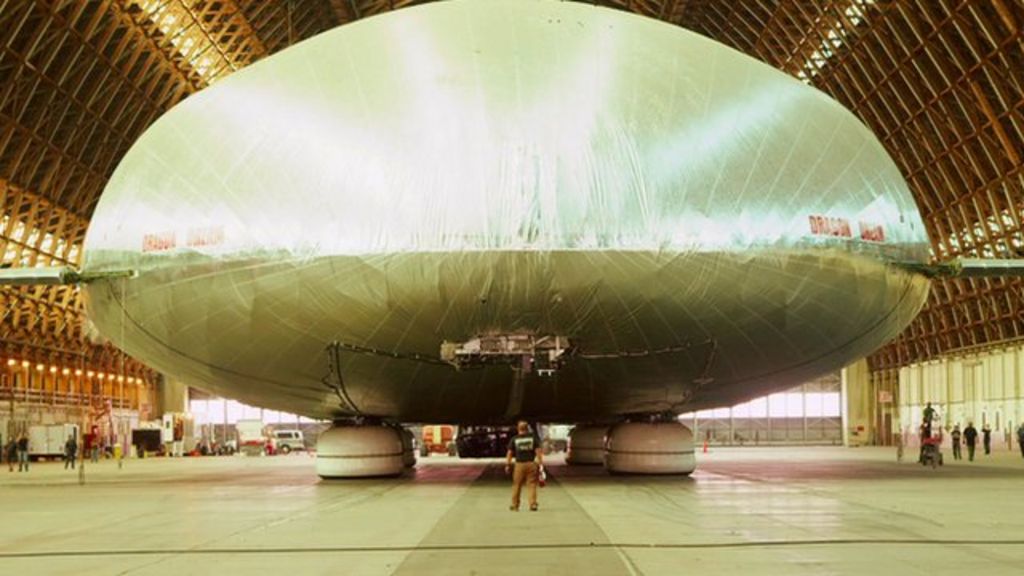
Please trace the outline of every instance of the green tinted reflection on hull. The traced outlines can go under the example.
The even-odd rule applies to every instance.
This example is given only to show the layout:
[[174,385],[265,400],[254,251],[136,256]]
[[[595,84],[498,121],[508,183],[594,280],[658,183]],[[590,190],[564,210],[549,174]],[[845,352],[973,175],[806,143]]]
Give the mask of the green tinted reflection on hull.
[[[495,252],[404,254],[374,258],[335,257],[301,261],[208,262],[155,270],[134,281],[89,287],[90,307],[107,313],[96,321],[114,328],[115,343],[163,370],[173,370],[213,390],[268,406],[323,416],[343,411],[336,395],[322,384],[328,367],[325,350],[332,341],[397,353],[438,358],[442,341],[462,341],[490,331],[569,335],[582,358],[571,360],[556,378],[539,378],[527,388],[524,414],[574,417],[683,408],[748,398],[766,390],[782,388],[861,356],[895,333],[915,314],[928,290],[924,277],[895,272],[877,260],[837,251],[806,250],[735,253]],[[468,421],[504,416],[514,374],[507,366],[459,372],[448,366],[370,354],[344,353],[342,368],[349,395],[363,413],[428,421],[450,412]],[[682,351],[643,358],[614,356],[685,347]],[[693,383],[705,375],[715,382],[694,397]],[[126,302],[125,341],[119,341],[121,312],[118,301]],[[709,374],[704,374],[712,339],[717,350]]]

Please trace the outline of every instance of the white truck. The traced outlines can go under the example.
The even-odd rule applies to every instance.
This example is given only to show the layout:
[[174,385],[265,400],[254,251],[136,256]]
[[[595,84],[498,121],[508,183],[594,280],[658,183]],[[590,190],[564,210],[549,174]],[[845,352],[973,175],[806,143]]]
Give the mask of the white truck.
[[567,452],[568,444],[569,433],[573,427],[569,425],[553,424],[544,426],[544,433],[542,443],[546,454],[553,452]]
[[266,432],[264,423],[258,419],[244,419],[236,421],[236,430],[238,437],[238,449],[240,453],[251,456],[260,455],[265,455],[267,452],[267,448],[270,443]]
[[195,445],[194,430],[194,421],[191,415],[186,413],[167,413],[162,416],[161,441],[167,450],[168,455],[174,457],[182,457],[185,451],[190,449]]
[[53,425],[31,425],[28,430],[29,448],[29,455],[31,459],[48,458],[59,458],[63,456],[65,444],[70,436],[76,437],[76,443],[80,443],[79,434],[79,426],[75,424],[55,424]]

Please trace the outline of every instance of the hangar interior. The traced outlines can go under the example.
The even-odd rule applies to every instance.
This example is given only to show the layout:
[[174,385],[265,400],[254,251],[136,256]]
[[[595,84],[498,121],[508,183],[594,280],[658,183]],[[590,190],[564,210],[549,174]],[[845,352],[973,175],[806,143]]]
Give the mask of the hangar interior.
[[[1012,1],[831,1],[811,5],[788,1],[632,0],[593,3],[631,11],[688,28],[762,60],[831,95],[873,129],[905,175],[924,218],[936,261],[957,257],[1006,258],[1024,254],[1021,219],[1024,212],[1021,143],[1024,139],[1024,81],[1011,71],[1022,69],[1020,4]],[[182,1],[54,2],[9,0],[0,12],[0,72],[4,81],[0,101],[0,181],[4,210],[1,234],[4,266],[78,265],[90,215],[108,178],[132,142],[163,112],[196,91],[271,53],[339,25],[419,2],[192,2]],[[157,373],[91,337],[76,287],[3,287],[3,406],[8,435],[21,424],[83,410],[129,409],[146,419],[157,414]],[[982,350],[1024,337],[1021,279],[936,279],[926,308],[899,338],[868,358],[864,412],[908,416],[927,392],[916,393],[918,368],[966,350]],[[985,370],[986,377],[999,380],[975,394],[1011,394],[1017,372]],[[878,395],[899,400],[899,409],[875,405]],[[1020,421],[1020,415],[1004,409],[1005,421]],[[24,406],[25,416],[11,415],[12,406]],[[959,383],[959,370],[944,372]],[[973,371],[965,382],[980,382]],[[888,432],[872,441],[887,442]]]
[[[821,91],[852,111],[878,138],[905,178],[927,229],[932,261],[1024,258],[1024,3],[1014,0],[589,0],[585,4],[633,13],[691,30],[757,59]],[[420,0],[0,0],[0,251],[3,269],[82,265],[84,236],[100,196],[120,161],[147,128],[172,107],[250,65],[335,27],[428,3]],[[970,423],[991,428],[997,452],[1017,451],[1016,429],[1024,422],[1024,279],[1006,278],[934,278],[925,308],[894,341],[842,370],[770,399],[682,415],[697,437],[712,444],[711,469],[731,477],[751,507],[749,466],[714,461],[714,448],[764,446],[785,444],[881,447],[861,469],[828,452],[820,460],[835,463],[838,476],[884,478],[898,473],[887,460],[895,443],[914,445],[925,405],[932,402],[945,429]],[[188,383],[173,380],[107,343],[89,322],[78,285],[0,287],[0,433],[5,443],[33,426],[69,423],[97,427],[116,444],[126,444],[132,429],[169,413],[185,412]],[[826,473],[809,472],[806,478],[774,462],[763,467],[777,479],[783,507],[805,505],[784,484],[834,480]],[[603,542],[643,541],[614,532],[615,507],[577,487],[579,499],[601,508]],[[1016,463],[1001,462],[983,474],[997,495],[1006,496]],[[47,493],[20,476],[15,484],[0,484],[0,502],[10,502],[12,490],[43,500]],[[952,526],[954,511],[964,513],[969,525],[995,531],[1013,530],[1012,524],[985,525],[986,520],[959,508],[942,516]],[[420,550],[398,562],[411,574],[438,556]],[[854,516],[871,496],[819,504]],[[989,561],[1021,559],[1020,541],[1004,541]],[[372,543],[365,543],[357,566],[369,573],[387,570],[373,559]],[[645,557],[630,573],[670,571],[664,558]],[[713,567],[759,566],[754,556],[736,559],[714,557]],[[0,538],[0,559],[29,563]],[[251,496],[259,492],[260,481],[251,470],[240,473]],[[855,540],[870,532],[872,519],[865,517],[846,537]],[[913,501],[914,513],[928,514],[930,503]],[[962,487],[966,476],[957,471],[948,489]],[[959,565],[942,553],[931,559]],[[106,574],[111,564],[88,568]],[[934,542],[943,537],[920,528]],[[753,530],[771,534],[768,523]],[[851,559],[844,567],[866,567]],[[205,483],[203,471],[190,478]],[[993,511],[987,500],[978,508]]]

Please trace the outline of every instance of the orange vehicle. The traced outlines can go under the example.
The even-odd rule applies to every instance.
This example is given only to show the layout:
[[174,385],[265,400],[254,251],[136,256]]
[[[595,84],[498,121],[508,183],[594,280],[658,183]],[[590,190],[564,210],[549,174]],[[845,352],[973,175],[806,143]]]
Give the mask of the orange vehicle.
[[455,427],[451,425],[424,425],[422,431],[422,440],[420,446],[420,457],[426,457],[433,453],[442,453],[450,455],[455,455],[455,446],[454,442],[455,434]]

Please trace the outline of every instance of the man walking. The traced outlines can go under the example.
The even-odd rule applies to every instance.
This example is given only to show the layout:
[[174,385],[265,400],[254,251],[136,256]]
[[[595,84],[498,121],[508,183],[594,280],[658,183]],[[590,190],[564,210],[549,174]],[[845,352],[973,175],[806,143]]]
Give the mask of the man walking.
[[[542,463],[543,453],[539,439],[529,428],[528,422],[519,421],[517,425],[517,435],[511,439],[508,446],[506,466],[506,474],[512,469],[513,481],[512,501],[509,510],[518,511],[520,504],[521,491],[524,483],[528,484],[528,495],[530,510],[535,512],[538,508],[537,497],[538,473]],[[512,467],[514,459],[514,470]]]
[[75,463],[77,452],[77,441],[75,435],[71,434],[65,444],[65,469],[68,469],[69,465],[71,469],[75,469]]
[[967,446],[969,461],[973,461],[974,459],[975,450],[978,433],[977,429],[973,426],[973,422],[969,421],[967,427],[963,430],[964,441]]
[[1024,423],[1021,423],[1018,427],[1016,432],[1017,434],[1018,445],[1021,451],[1022,457],[1024,457]]
[[14,464],[18,457],[18,443],[13,434],[5,448],[6,456],[9,468],[9,472],[14,472]]
[[28,450],[29,446],[28,438],[24,434],[20,436],[17,445],[18,469],[19,473],[23,471],[28,472],[29,468]]
[[984,451],[986,455],[990,455],[991,451],[991,429],[987,421],[983,426],[982,431],[983,443]]
[[951,433],[952,451],[954,460],[958,460],[962,459],[961,452],[961,432],[958,424],[954,426],[954,427]]

